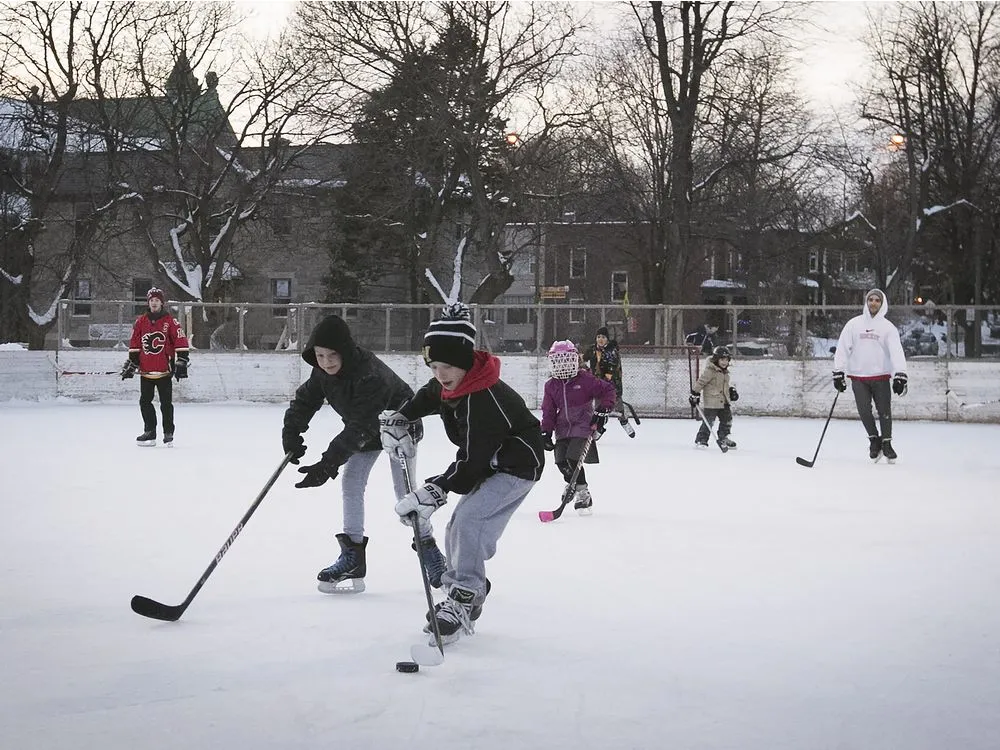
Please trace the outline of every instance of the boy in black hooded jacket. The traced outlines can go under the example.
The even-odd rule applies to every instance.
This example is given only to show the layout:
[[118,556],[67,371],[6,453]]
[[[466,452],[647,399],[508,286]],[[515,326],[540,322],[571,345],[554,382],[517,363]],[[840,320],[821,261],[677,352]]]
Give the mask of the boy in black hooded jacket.
[[[385,409],[396,409],[412,397],[413,391],[396,373],[369,351],[355,344],[347,324],[338,316],[331,315],[318,322],[301,356],[313,368],[309,379],[298,388],[284,416],[282,443],[284,453],[292,455],[291,462],[297,464],[307,451],[302,435],[307,430],[312,416],[327,402],[343,420],[343,430],[333,438],[317,463],[298,469],[305,477],[294,486],[300,488],[318,487],[342,473],[343,533],[335,534],[341,550],[338,560],[318,573],[319,590],[325,593],[360,593],[365,587],[367,538],[364,534],[364,500],[369,475],[382,450],[378,415]],[[423,562],[433,586],[439,587],[446,563],[432,536],[433,530],[429,523],[421,526]],[[399,460],[392,460],[391,469],[396,498],[404,496],[408,490]],[[407,460],[410,471],[415,470],[415,444],[422,435],[422,424],[417,419],[408,426],[414,437]]]

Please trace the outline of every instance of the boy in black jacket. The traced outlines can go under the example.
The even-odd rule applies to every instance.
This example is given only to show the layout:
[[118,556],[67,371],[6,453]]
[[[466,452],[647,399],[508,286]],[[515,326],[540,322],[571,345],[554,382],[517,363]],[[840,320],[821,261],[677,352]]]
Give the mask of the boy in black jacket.
[[411,440],[405,430],[392,425],[439,412],[449,439],[458,447],[456,459],[445,471],[426,480],[424,485],[403,497],[395,507],[403,523],[410,525],[409,513],[416,513],[421,524],[427,522],[433,512],[445,503],[449,491],[462,495],[446,528],[447,568],[441,580],[448,589],[448,596],[434,611],[444,643],[456,641],[462,632],[471,634],[490,586],[486,577],[485,562],[494,556],[499,539],[511,517],[540,477],[544,466],[543,441],[539,423],[519,394],[499,378],[500,360],[486,352],[474,350],[476,332],[465,306],[457,303],[447,307],[445,317],[432,323],[424,338],[423,356],[435,376],[396,412],[382,413],[382,445],[391,454]]
[[[282,443],[284,452],[292,455],[291,462],[297,464],[307,451],[301,434],[307,430],[312,416],[327,402],[343,420],[343,430],[333,438],[318,463],[298,469],[306,476],[294,486],[300,488],[319,487],[342,472],[343,532],[335,535],[342,551],[338,560],[318,573],[318,589],[325,593],[359,593],[365,590],[366,560],[365,550],[368,539],[364,534],[364,501],[368,478],[382,448],[379,436],[379,414],[383,409],[399,407],[413,395],[412,389],[384,363],[369,351],[355,344],[347,324],[336,315],[330,315],[317,324],[301,356],[313,368],[309,379],[298,388],[284,416]],[[433,586],[439,587],[446,563],[432,536],[433,530],[429,523],[422,530],[423,563]],[[422,423],[416,421],[405,426],[412,438],[405,456],[412,471],[416,452],[416,443],[422,435]],[[396,499],[407,493],[404,475],[398,460],[390,462]]]

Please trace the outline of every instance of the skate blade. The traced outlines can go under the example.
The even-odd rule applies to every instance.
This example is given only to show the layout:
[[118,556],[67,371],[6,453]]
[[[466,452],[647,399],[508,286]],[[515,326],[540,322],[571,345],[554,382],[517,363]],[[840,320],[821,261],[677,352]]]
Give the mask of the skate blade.
[[365,591],[365,584],[363,579],[347,579],[340,581],[320,581],[317,586],[318,591],[327,594],[355,594]]
[[893,465],[895,464],[897,459],[887,459],[887,463],[891,465]]
[[593,511],[591,507],[586,507],[577,509],[578,515],[582,517],[593,516]]
[[411,647],[411,660],[422,666],[438,666],[444,663],[444,656],[441,650],[436,645],[424,644],[413,644]]
[[151,441],[137,441],[136,444],[139,447],[156,447],[157,443],[156,439]]
[[876,457],[877,458],[871,459],[874,464],[878,464],[881,460],[883,457],[881,453]]

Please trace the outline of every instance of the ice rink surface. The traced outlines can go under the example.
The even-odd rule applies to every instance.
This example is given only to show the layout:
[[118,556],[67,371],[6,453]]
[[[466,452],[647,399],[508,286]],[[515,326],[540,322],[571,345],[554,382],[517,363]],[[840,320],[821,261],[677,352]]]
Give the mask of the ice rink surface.
[[[737,451],[695,450],[695,421],[645,420],[632,441],[613,423],[600,445],[602,464],[588,468],[595,515],[541,524],[536,513],[557,507],[563,481],[551,465],[511,522],[488,569],[493,588],[475,634],[452,647],[443,666],[410,675],[393,670],[422,636],[424,593],[408,530],[396,521],[386,457],[376,465],[368,491],[368,591],[350,597],[317,593],[314,574],[334,560],[341,517],[339,480],[309,491],[294,489],[295,466],[286,470],[179,623],[141,619],[128,608],[133,593],[174,605],[182,601],[281,460],[280,431],[284,405],[177,405],[176,447],[136,448],[141,426],[136,404],[0,404],[2,475],[0,543],[0,748],[13,750],[366,749],[452,750],[522,748],[757,750],[995,750],[1000,733],[1000,457],[997,426],[898,421],[894,443],[901,459],[893,466],[868,462],[866,436],[858,421],[832,421],[814,469],[799,467],[795,456],[811,458],[824,421],[739,417],[734,422]],[[441,472],[455,455],[437,419],[430,419],[416,477]],[[340,426],[328,409],[305,434],[311,463]],[[453,503],[434,516],[441,536]]]

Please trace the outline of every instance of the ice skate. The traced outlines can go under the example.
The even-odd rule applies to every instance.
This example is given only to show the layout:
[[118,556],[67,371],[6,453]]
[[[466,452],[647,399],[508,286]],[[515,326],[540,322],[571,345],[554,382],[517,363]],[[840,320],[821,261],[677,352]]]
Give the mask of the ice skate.
[[728,452],[729,447],[725,439],[718,439],[716,442],[721,451],[724,453]]
[[362,593],[365,589],[364,577],[366,574],[366,564],[365,549],[369,538],[365,537],[361,543],[352,542],[348,534],[340,533],[335,536],[341,548],[341,554],[335,563],[320,571],[317,577],[319,591],[332,594],[353,593]]
[[737,443],[727,436],[728,437],[720,438],[719,442],[725,444],[728,449],[732,450],[737,448]]
[[574,509],[582,516],[587,516],[592,515],[592,497],[587,485],[578,485],[575,498]]
[[[475,592],[458,586],[452,586],[446,599],[435,606],[434,615],[437,622],[442,644],[450,644],[458,640],[463,633],[469,635],[474,634],[475,622],[481,613],[482,605],[474,606]],[[430,645],[436,645],[432,628],[429,623],[423,630],[431,633]]]
[[168,447],[172,447],[174,436],[173,432],[165,432],[163,436],[163,442],[164,446]]
[[695,449],[708,449],[708,443],[707,439],[705,440],[696,439],[695,444]]
[[[447,567],[447,562],[436,543],[433,537],[421,538],[421,562],[427,574],[430,586],[434,588],[440,588],[441,584],[441,578]],[[416,552],[416,545],[414,541],[411,546]]]
[[878,463],[882,456],[882,443],[881,438],[877,435],[869,436],[870,444],[869,457],[874,463]]
[[886,459],[889,464],[894,464],[898,456],[891,444],[891,440],[888,438],[884,438],[881,443],[881,450]]
[[141,447],[151,447],[156,445],[156,432],[148,430],[136,437],[136,444]]

